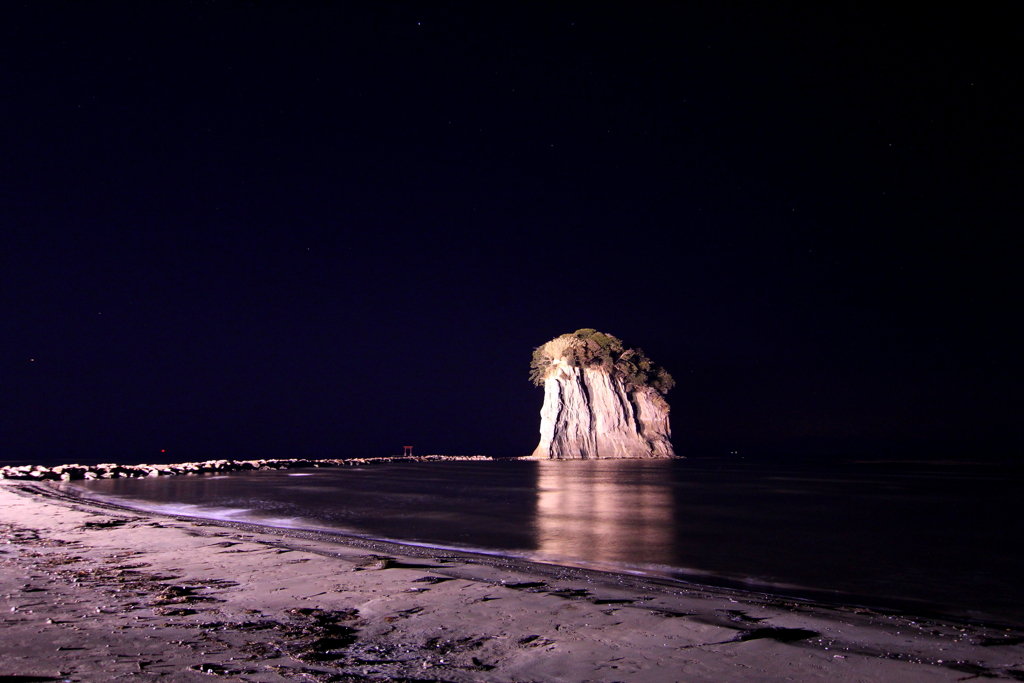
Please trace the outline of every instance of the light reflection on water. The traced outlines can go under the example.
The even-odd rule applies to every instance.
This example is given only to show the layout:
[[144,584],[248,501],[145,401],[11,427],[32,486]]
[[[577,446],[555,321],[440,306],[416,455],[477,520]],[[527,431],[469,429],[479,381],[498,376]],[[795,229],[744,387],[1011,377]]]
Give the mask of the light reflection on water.
[[622,460],[598,460],[594,461],[542,461],[537,463],[536,534],[536,555],[554,560],[571,558],[595,565],[636,564],[672,565],[674,558],[674,510],[671,469],[672,461],[654,460],[641,462]]
[[611,460],[607,461],[548,461],[401,463],[310,470],[236,473],[231,475],[102,480],[80,483],[89,495],[113,497],[130,504],[173,513],[333,531],[447,548],[471,549],[556,562],[760,589],[789,594],[797,587],[817,595],[881,606],[915,604],[972,617],[1024,623],[1024,533],[1016,522],[1018,502],[1024,493],[1020,471],[980,471],[975,468],[888,467],[813,463],[800,466],[701,460]]

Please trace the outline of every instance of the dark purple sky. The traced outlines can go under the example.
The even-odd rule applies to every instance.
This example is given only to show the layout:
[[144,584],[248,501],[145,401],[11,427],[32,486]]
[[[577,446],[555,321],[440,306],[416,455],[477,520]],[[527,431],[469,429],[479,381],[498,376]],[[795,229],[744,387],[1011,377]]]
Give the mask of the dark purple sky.
[[773,10],[756,3],[531,5],[486,3],[6,2],[0,18],[0,460],[182,460],[211,457],[384,455],[413,443],[419,453],[525,455],[535,446],[542,393],[527,382],[531,349],[558,334],[592,326],[639,346],[677,378],[669,400],[680,453],[935,454],[981,459],[1017,454],[1022,444],[1021,302],[1022,148],[1022,29],[1009,15],[868,13],[860,9]]

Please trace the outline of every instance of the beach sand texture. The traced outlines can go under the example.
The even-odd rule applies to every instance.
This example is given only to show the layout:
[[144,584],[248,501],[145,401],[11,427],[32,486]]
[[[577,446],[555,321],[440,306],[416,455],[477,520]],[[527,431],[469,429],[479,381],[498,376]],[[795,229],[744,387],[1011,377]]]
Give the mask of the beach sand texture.
[[1015,630],[824,606],[738,592],[680,587],[639,578],[427,549],[160,516],[67,499],[44,483],[0,483],[0,600],[3,623],[0,641],[0,680],[135,681],[497,681],[648,682],[701,681],[956,681],[979,677],[1024,680],[1024,634]]

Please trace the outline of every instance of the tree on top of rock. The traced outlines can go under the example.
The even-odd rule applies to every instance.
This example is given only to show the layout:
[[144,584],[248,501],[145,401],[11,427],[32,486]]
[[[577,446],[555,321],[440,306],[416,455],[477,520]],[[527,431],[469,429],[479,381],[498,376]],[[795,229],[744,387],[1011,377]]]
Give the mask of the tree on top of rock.
[[564,334],[539,347],[534,351],[531,366],[530,378],[535,385],[542,386],[552,370],[561,362],[578,368],[600,369],[613,376],[620,378],[627,389],[651,388],[662,396],[676,384],[670,374],[663,368],[654,364],[639,348],[629,348],[617,337],[589,328],[583,328],[569,334]]

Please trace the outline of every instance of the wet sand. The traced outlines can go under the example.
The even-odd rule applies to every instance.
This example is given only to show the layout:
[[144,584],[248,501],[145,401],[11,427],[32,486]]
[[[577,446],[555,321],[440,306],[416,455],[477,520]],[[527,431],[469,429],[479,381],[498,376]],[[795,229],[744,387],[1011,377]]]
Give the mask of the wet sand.
[[835,607],[734,591],[691,587],[635,577],[309,533],[163,516],[69,498],[45,483],[0,482],[0,594],[3,624],[0,641],[0,680],[308,681],[645,681],[957,681],[980,677],[1024,681],[1024,632],[994,625],[967,624],[849,607]]

